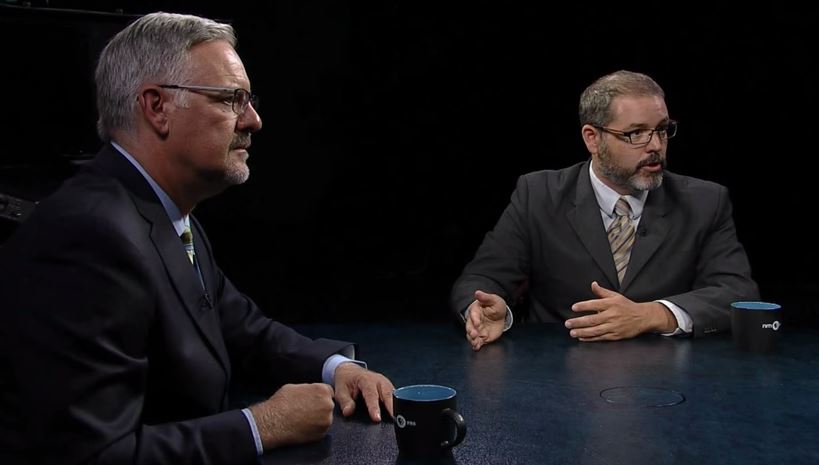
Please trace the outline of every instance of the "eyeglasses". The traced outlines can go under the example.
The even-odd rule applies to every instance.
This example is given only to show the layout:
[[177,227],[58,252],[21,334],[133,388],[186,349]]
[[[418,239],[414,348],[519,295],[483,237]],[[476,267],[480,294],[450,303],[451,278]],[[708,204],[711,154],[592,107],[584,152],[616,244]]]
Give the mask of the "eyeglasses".
[[246,90],[241,88],[209,87],[211,86],[193,86],[164,84],[159,86],[160,88],[186,90],[196,92],[213,92],[225,94],[230,93],[231,96],[225,99],[225,103],[229,102],[234,113],[238,115],[243,115],[250,103],[254,109],[259,110],[259,99],[257,95],[253,94]]
[[650,143],[655,132],[662,141],[672,138],[677,134],[678,122],[670,119],[668,122],[653,129],[642,128],[629,131],[621,131],[595,125],[592,126],[602,131],[615,135],[623,137],[632,145],[644,146]]

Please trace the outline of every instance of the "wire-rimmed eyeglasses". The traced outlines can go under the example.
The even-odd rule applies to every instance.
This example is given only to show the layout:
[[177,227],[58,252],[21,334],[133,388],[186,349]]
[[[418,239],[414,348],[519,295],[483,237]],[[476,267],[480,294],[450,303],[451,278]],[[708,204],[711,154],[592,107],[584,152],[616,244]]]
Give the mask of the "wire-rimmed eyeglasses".
[[241,88],[233,88],[204,86],[182,85],[164,84],[159,86],[160,88],[186,90],[196,92],[213,92],[226,94],[230,93],[231,95],[225,103],[229,102],[234,113],[241,116],[246,110],[248,105],[252,105],[254,109],[259,110],[259,99],[257,95],[253,94],[246,90]]
[[676,135],[678,127],[678,121],[670,120],[665,123],[653,129],[641,128],[629,131],[621,131],[608,128],[602,126],[592,125],[594,127],[602,131],[625,138],[632,145],[644,146],[650,143],[654,134],[657,133],[660,140],[664,141],[672,138]]

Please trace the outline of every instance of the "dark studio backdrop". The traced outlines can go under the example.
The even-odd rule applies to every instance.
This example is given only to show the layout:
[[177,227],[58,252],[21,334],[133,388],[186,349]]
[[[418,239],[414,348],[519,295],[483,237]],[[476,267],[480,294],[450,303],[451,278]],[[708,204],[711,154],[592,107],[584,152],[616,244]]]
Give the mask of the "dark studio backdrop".
[[108,38],[137,14],[158,10],[193,13],[232,21],[239,35],[239,50],[261,102],[264,129],[252,139],[250,181],[200,205],[196,212],[208,230],[221,265],[234,282],[275,317],[287,322],[445,320],[450,286],[507,203],[518,175],[534,170],[560,168],[586,159],[575,110],[580,92],[597,77],[621,68],[651,74],[665,88],[670,114],[682,124],[669,149],[669,170],[719,182],[730,188],[740,240],[746,245],[763,298],[784,303],[790,323],[816,326],[817,274],[813,238],[817,89],[817,8],[695,11],[612,7],[556,13],[555,6],[502,4],[497,2],[437,2],[433,5],[405,1],[271,2],[234,1],[211,5],[193,1],[31,2],[32,8],[7,0],[0,2],[3,107],[0,192],[38,201],[96,149],[92,73],[95,57]]

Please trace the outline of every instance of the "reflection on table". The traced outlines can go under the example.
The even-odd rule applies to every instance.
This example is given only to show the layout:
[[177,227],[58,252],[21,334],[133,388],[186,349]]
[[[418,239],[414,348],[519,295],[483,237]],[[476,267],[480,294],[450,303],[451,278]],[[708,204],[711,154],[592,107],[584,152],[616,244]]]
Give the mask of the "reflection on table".
[[[389,376],[396,386],[424,383],[449,385],[458,391],[458,409],[465,416],[469,430],[463,443],[435,463],[472,464],[818,464],[819,460],[819,334],[816,330],[785,331],[778,352],[760,355],[735,350],[729,334],[694,340],[650,336],[610,343],[577,343],[561,325],[516,325],[499,341],[473,353],[460,330],[451,325],[359,325],[298,326],[299,331],[314,337],[330,337],[359,342],[360,356],[373,368]],[[370,424],[363,412],[345,420],[338,412],[330,433],[322,442],[270,452],[261,459],[262,464],[398,464],[427,463],[399,457],[391,423]]]

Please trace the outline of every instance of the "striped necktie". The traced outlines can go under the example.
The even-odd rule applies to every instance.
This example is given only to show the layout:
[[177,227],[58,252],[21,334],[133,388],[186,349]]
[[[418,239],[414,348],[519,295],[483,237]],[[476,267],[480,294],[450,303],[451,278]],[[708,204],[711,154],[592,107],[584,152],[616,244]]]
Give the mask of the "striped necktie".
[[615,206],[614,212],[616,217],[610,226],[608,232],[608,236],[619,281],[621,284],[625,275],[635,237],[635,229],[630,219],[631,210],[630,206],[624,197],[620,197]]
[[186,226],[180,237],[183,243],[186,252],[188,257],[192,264],[194,264],[195,253],[193,244],[193,240],[191,230],[189,226]]

